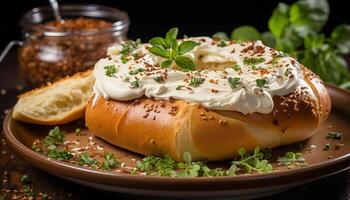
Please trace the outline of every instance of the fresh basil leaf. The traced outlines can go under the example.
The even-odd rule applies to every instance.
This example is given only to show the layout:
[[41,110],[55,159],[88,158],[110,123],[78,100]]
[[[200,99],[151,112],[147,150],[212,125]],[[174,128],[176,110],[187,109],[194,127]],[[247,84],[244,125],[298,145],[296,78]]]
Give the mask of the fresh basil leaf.
[[[327,82],[339,85],[345,82],[350,81],[350,74],[347,68],[347,64],[343,57],[338,54],[327,44],[322,45],[316,46],[317,42],[311,42],[318,39],[306,38],[306,41],[308,49],[305,51],[304,56],[301,62],[315,73],[320,76],[321,79]],[[314,47],[310,49],[311,45]],[[316,44],[309,44],[314,43]]]
[[185,56],[179,56],[175,59],[175,63],[180,67],[184,69],[193,70],[195,70],[195,64],[189,57]]
[[190,41],[185,41],[181,43],[178,49],[179,49],[179,54],[182,55],[190,51],[195,47],[199,45],[199,43],[198,42]]
[[295,29],[299,36],[304,37],[309,34],[314,34],[320,31],[323,27],[327,21],[329,16],[329,5],[327,0],[299,0],[291,6],[289,11],[290,21]]
[[288,54],[294,57],[297,57],[296,50],[303,45],[303,38],[300,37],[296,32],[293,27],[289,26],[287,26],[284,31],[284,35],[283,38],[276,38],[276,44],[275,48]]
[[212,35],[212,39],[217,40],[228,40],[229,39],[227,34],[224,32],[217,32]]
[[167,68],[171,66],[169,65],[171,65],[173,61],[169,59],[168,60],[162,61],[160,65],[162,69],[163,68]]
[[170,41],[177,38],[178,32],[178,28],[176,27],[174,28],[172,28],[167,32],[165,40],[166,39],[170,44]]
[[169,48],[169,43],[163,38],[159,37],[156,37],[152,38],[150,41],[149,39],[149,43],[153,46],[160,46],[166,49]]
[[258,30],[253,27],[249,26],[240,26],[242,27],[235,28],[232,33],[231,35],[231,39],[236,40],[248,41],[250,40],[252,41],[257,40],[261,40],[262,37]]
[[346,24],[343,24],[339,25],[332,31],[330,41],[337,46],[340,53],[345,54],[346,54],[350,52],[350,25]]
[[323,34],[321,34],[319,35],[309,36],[305,37],[304,42],[304,46],[306,50],[309,50],[315,52],[313,53],[318,53],[318,51],[322,48],[324,44],[325,38]]
[[284,32],[284,28],[289,24],[289,17],[288,15],[289,7],[287,4],[283,3],[279,3],[278,5],[273,12],[268,22],[268,26],[271,32],[275,37],[280,38],[281,38]]
[[149,51],[154,54],[161,57],[166,58],[170,58],[170,56],[169,52],[164,49],[164,48],[158,46],[154,46],[150,48],[149,47]]
[[271,32],[267,31],[263,33],[262,36],[262,42],[266,45],[273,48],[273,46],[274,48],[276,44],[276,40],[274,36]]
[[[330,66],[334,66],[333,70],[339,73],[339,81],[335,83],[335,84],[339,85],[345,82],[346,82],[350,81],[350,75],[347,64],[345,60],[342,56],[333,54],[329,59],[327,63],[328,67],[328,73],[332,73],[332,67]],[[331,80],[328,80],[328,82],[331,82]]]
[[175,52],[177,52],[179,47],[178,43],[176,39],[172,39],[170,42],[170,48]]

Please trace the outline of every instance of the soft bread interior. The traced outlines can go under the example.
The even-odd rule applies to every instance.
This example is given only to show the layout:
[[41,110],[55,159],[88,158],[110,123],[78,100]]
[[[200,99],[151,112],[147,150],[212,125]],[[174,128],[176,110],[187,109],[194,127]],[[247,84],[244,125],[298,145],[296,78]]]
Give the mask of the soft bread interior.
[[20,96],[18,101],[14,108],[13,114],[13,118],[28,122],[40,124],[62,124],[79,118],[83,116],[86,104],[92,93],[92,88],[94,81],[94,79],[90,70],[89,72],[78,74],[72,77],[64,79],[48,86],[35,90],[31,91]]

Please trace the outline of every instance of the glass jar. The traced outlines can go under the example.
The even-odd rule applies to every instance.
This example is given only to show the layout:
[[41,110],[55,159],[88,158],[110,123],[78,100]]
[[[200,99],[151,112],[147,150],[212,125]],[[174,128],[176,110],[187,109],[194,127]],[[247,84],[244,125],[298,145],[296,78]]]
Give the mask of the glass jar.
[[127,33],[130,22],[127,13],[114,8],[98,5],[93,5],[85,4],[83,5],[61,5],[60,8],[61,15],[64,20],[60,22],[54,20],[53,12],[50,7],[41,7],[32,9],[23,15],[21,22],[22,32],[24,39],[23,45],[19,48],[18,57],[21,73],[30,86],[39,86],[45,83],[55,81],[63,77],[92,68],[97,61],[101,58],[106,57],[107,46],[127,40]]

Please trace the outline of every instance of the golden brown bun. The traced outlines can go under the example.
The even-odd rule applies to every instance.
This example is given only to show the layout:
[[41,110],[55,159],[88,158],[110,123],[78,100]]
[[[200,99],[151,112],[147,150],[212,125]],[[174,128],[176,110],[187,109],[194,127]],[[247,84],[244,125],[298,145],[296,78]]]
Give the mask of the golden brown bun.
[[274,147],[294,143],[305,139],[311,136],[319,126],[327,117],[330,111],[330,98],[320,79],[307,69],[303,68],[305,79],[311,85],[317,99],[312,99],[306,95],[304,90],[299,88],[289,95],[283,96],[274,96],[275,107],[270,114],[263,114],[257,113],[245,115],[239,112],[229,111],[218,111],[206,109],[199,105],[187,103],[181,100],[171,101],[157,101],[147,98],[124,102],[112,100],[107,101],[101,96],[93,107],[91,98],[88,104],[85,117],[87,128],[97,136],[117,146],[145,155],[163,155],[167,154],[177,161],[182,161],[182,156],[185,151],[191,153],[193,160],[207,160],[212,161],[230,159],[237,156],[237,149],[244,147],[250,152],[257,146],[264,148]]
[[54,83],[25,93],[20,95],[18,101],[15,106],[12,116],[15,119],[29,123],[47,125],[55,125],[64,124],[83,117],[85,113],[85,108],[88,100],[92,94],[92,88],[94,81],[91,69],[89,71],[78,73],[73,76],[62,79]]

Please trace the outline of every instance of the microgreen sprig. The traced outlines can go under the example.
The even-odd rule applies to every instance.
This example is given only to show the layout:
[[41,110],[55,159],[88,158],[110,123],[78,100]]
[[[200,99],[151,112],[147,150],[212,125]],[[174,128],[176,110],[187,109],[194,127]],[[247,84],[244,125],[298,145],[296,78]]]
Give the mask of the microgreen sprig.
[[148,49],[153,54],[166,59],[159,64],[163,68],[167,68],[171,66],[175,62],[177,66],[181,67],[182,69],[193,70],[195,69],[195,63],[190,57],[183,55],[190,51],[194,48],[200,44],[198,42],[190,41],[184,41],[179,44],[177,40],[178,28],[171,28],[167,33],[165,38],[159,37],[155,37],[148,41],[153,46]]
[[264,155],[261,151],[260,153],[260,148],[259,146],[254,149],[254,151],[252,155],[248,153],[246,153],[246,149],[242,148],[238,150],[238,154],[240,155],[240,159],[236,161],[231,161],[232,165],[236,167],[239,170],[243,170],[248,173],[251,173],[252,171],[256,171],[260,173],[265,172],[271,172],[273,169],[271,164],[269,164],[267,160],[263,159]]
[[297,153],[292,152],[288,152],[283,156],[278,158],[278,164],[281,165],[289,166],[295,164],[293,165],[298,165],[303,166],[307,165],[307,164],[304,158],[302,153],[297,152]]
[[336,140],[341,140],[342,138],[342,133],[339,132],[329,131],[327,137],[325,138],[329,139]]
[[[135,50],[136,50],[141,43],[141,40],[139,39],[134,40],[136,41],[130,40],[126,42],[127,43],[122,44],[121,56],[121,60],[123,64],[124,64],[129,61],[128,56]],[[134,59],[136,59],[135,57],[134,55]]]

